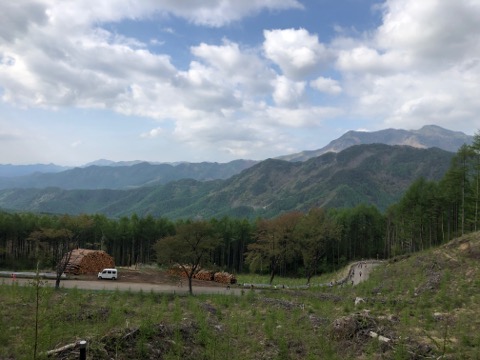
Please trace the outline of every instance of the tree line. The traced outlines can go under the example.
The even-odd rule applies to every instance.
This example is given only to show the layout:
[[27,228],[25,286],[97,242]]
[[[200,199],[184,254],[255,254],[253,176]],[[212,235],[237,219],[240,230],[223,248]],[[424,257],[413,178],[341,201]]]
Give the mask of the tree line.
[[[181,237],[186,225],[200,223],[208,225],[208,231],[215,240],[215,247],[209,251],[204,261],[217,269],[237,273],[253,270],[267,273],[273,268],[275,274],[286,275],[296,275],[313,274],[319,271],[328,271],[356,258],[368,258],[382,251],[382,216],[375,207],[362,206],[353,209],[333,210],[313,209],[306,214],[295,212],[285,214],[273,219],[251,220],[226,217],[220,219],[171,221],[165,218],[129,216],[118,219],[110,219],[102,215],[81,215],[77,216],[0,212],[0,267],[17,270],[35,268],[38,261],[45,267],[54,267],[66,242],[72,247],[103,250],[113,256],[118,266],[130,266],[142,263],[147,264],[156,262],[159,257],[155,245],[169,238]],[[270,261],[270,247],[275,259]],[[306,250],[310,248],[314,251],[310,254]]]
[[384,259],[438,245],[462,234],[478,230],[480,218],[480,133],[476,133],[472,144],[459,149],[453,159],[449,170],[438,183],[420,178],[412,184],[400,200],[381,214],[375,206],[361,205],[351,208],[329,209],[312,208],[308,213],[289,212],[272,219],[261,218],[254,220],[228,217],[207,219],[191,219],[174,221],[164,218],[130,216],[112,220],[100,214],[79,216],[0,212],[0,267],[17,270],[34,268],[39,260],[44,267],[54,267],[64,246],[104,250],[113,256],[118,266],[129,266],[137,264],[158,262],[166,266],[176,261],[197,264],[195,256],[201,253],[201,263],[217,269],[237,273],[249,271],[269,274],[272,281],[275,276],[304,276],[307,280],[319,273],[331,271],[353,260],[372,258]]

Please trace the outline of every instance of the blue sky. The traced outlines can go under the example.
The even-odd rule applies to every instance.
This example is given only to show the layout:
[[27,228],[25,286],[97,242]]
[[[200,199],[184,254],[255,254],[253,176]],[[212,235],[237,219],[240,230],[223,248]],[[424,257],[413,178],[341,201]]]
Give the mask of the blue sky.
[[82,0],[25,0],[0,2],[0,164],[54,163],[73,166],[104,158],[116,161],[141,160],[160,162],[188,161],[193,162],[210,161],[225,162],[241,158],[259,160],[322,147],[350,130],[373,131],[388,128],[417,129],[430,123],[473,135],[480,127],[480,2],[472,0],[199,0]]

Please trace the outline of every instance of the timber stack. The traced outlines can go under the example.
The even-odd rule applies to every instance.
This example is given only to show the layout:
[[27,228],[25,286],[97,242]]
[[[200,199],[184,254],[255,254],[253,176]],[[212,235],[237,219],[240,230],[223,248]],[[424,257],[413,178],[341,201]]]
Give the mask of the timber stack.
[[84,274],[88,274],[97,273],[101,271],[105,268],[114,268],[115,266],[114,259],[104,251],[100,250],[75,249],[68,253],[64,259],[66,261],[69,255],[70,256],[65,272],[66,273],[77,275]]
[[237,281],[234,275],[227,272],[218,272],[214,274],[214,281],[219,283],[230,284],[235,284]]
[[213,281],[214,279],[214,272],[208,270],[204,270],[202,269],[194,275],[194,278],[199,280],[208,281]]
[[[227,272],[216,272],[204,269],[200,269],[197,273],[194,274],[193,278],[198,280],[207,281],[214,281],[219,283],[228,284],[235,284],[237,281],[235,275],[231,274]],[[184,270],[181,266],[177,264],[169,269],[167,272],[169,275],[177,277],[188,277]],[[190,266],[185,266],[186,270],[190,271]]]

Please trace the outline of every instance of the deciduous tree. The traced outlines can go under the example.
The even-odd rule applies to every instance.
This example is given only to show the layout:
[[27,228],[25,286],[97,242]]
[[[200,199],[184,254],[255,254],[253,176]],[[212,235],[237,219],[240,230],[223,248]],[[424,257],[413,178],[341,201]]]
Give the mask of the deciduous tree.
[[192,285],[192,281],[195,274],[199,271],[201,266],[205,266],[209,259],[209,255],[218,245],[220,241],[214,232],[210,223],[206,221],[188,221],[186,222],[178,223],[176,227],[176,234],[158,240],[154,247],[159,264],[168,265],[178,264],[188,279],[189,293],[193,295]]
[[325,255],[328,244],[338,241],[340,236],[340,229],[336,222],[322,208],[312,208],[301,220],[297,228],[296,233],[298,250],[302,257],[307,283],[308,284],[318,268],[320,261]]

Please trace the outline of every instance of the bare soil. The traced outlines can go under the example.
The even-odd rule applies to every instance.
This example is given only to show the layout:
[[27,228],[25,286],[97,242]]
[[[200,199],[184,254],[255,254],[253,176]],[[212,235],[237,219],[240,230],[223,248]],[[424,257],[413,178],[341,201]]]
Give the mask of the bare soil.
[[[188,285],[188,279],[185,277],[172,276],[165,271],[159,269],[143,268],[139,269],[129,268],[117,268],[119,276],[117,282],[124,283],[152,284],[159,285],[167,285],[176,286],[180,285],[181,280],[181,285],[186,286]],[[212,281],[205,281],[193,279],[192,284],[195,287],[226,287],[226,284],[223,284]],[[97,274],[88,274],[84,275],[71,275],[67,277],[70,279],[92,281],[101,281],[97,279]],[[108,281],[107,279],[102,281]]]

